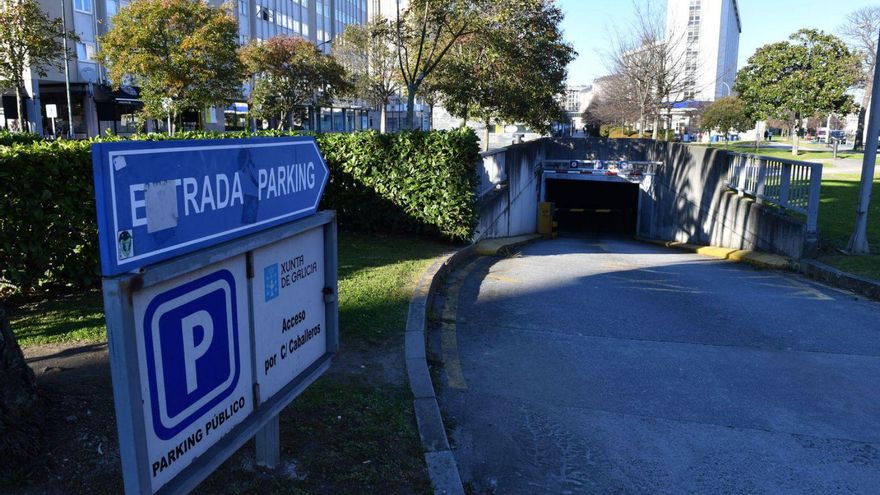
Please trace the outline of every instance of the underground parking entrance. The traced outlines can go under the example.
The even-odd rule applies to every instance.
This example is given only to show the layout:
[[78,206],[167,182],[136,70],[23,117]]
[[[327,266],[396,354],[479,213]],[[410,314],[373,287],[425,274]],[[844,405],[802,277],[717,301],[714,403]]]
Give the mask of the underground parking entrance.
[[641,171],[630,168],[622,169],[616,163],[594,161],[590,162],[572,161],[561,167],[557,163],[550,166],[545,165],[542,181],[542,201],[554,204],[554,216],[559,234],[608,233],[626,235],[636,234],[639,205]]

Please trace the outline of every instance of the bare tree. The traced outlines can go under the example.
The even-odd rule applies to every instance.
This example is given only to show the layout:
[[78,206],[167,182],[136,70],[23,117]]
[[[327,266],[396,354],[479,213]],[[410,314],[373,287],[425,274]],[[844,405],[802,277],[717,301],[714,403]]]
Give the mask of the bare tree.
[[880,29],[880,5],[861,8],[851,13],[847,17],[846,23],[839,28],[840,33],[850,45],[860,58],[861,63],[859,69],[859,86],[864,89],[864,93],[858,115],[858,121],[854,145],[856,149],[862,148],[865,129],[866,112],[869,107],[873,83],[872,79],[876,60],[878,36]]
[[632,89],[628,87],[628,80],[620,75],[610,75],[597,80],[594,86],[594,96],[585,113],[591,114],[584,119],[596,119],[601,124],[610,124],[623,126],[628,122],[636,122],[639,118],[637,102]]
[[685,61],[687,35],[673,27],[665,29],[665,16],[655,3],[644,1],[635,5],[635,14],[627,29],[615,29],[620,34],[611,41],[611,50],[605,58],[611,72],[623,86],[633,93],[632,103],[638,110],[639,137],[643,137],[649,119],[653,119],[653,139],[658,138],[659,119],[664,109],[669,123],[673,104],[685,100],[685,90],[694,84],[696,67],[688,67]]

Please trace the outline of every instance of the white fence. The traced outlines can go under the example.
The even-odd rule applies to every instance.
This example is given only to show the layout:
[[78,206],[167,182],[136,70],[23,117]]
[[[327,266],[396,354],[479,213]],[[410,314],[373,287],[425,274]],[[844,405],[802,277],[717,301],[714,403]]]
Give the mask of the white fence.
[[815,235],[817,231],[817,224],[820,195],[822,168],[821,164],[748,154],[730,153],[727,186],[741,194],[754,197],[758,203],[770,203],[785,209],[803,214],[807,217],[806,226],[808,235]]

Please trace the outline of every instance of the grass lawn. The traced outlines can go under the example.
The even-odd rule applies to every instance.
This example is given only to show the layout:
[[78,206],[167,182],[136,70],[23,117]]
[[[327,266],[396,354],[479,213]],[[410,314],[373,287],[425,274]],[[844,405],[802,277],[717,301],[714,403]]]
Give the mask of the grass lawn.
[[[281,414],[282,455],[285,462],[295,462],[272,474],[254,468],[252,444],[246,446],[206,480],[196,492],[208,494],[257,493],[305,494],[310,493],[374,493],[397,494],[429,493],[431,489],[413,413],[411,394],[404,380],[402,343],[408,306],[415,282],[432,260],[453,247],[447,244],[406,236],[382,237],[339,233],[339,281],[341,354],[331,370],[306,391]],[[100,291],[25,302],[12,309],[12,327],[23,347],[47,343],[96,342],[106,340]],[[74,492],[113,493],[122,489],[118,461],[107,463],[88,479],[75,462],[69,464],[72,472],[57,471],[48,477],[26,475],[15,481],[35,488],[31,493],[62,493],[75,486]],[[52,442],[55,454],[75,461],[79,450],[95,455],[75,442],[82,430],[68,429]],[[92,419],[109,429],[101,434],[115,437],[111,402],[102,408],[87,399],[91,405]],[[399,367],[397,379],[389,378],[381,371],[383,366]],[[66,485],[58,486],[55,477],[68,480]],[[20,472],[39,472],[27,465]]]
[[[805,145],[801,143],[797,157],[793,156],[790,150],[786,150],[767,146],[759,146],[757,153],[753,142],[749,143],[742,143],[732,144],[728,146],[714,144],[709,147],[717,148],[735,152],[757,154],[770,157],[792,159],[803,161],[831,160],[833,156],[832,150],[822,145]],[[862,151],[838,151],[838,159],[856,159],[861,160],[863,155]]]
[[[418,238],[397,236],[384,237],[339,233],[339,265],[340,319],[341,339],[377,343],[382,341],[391,333],[400,329],[399,325],[405,316],[411,291],[411,278],[419,275],[431,259],[449,249],[449,245]],[[25,302],[9,309],[12,328],[22,347],[42,344],[76,342],[100,342],[106,339],[101,291],[89,291],[84,293],[45,297]]]
[[69,294],[28,301],[9,309],[10,323],[19,343],[23,347],[42,344],[52,344],[72,342],[100,342],[106,340],[106,329],[104,319],[102,295],[100,291],[94,290],[79,294]]
[[872,201],[868,217],[868,238],[871,249],[874,254],[866,256],[849,256],[838,253],[838,249],[846,247],[854,225],[856,208],[858,199],[859,175],[842,175],[823,179],[819,218],[822,252],[820,260],[842,270],[880,280],[880,179],[875,179],[872,194]]

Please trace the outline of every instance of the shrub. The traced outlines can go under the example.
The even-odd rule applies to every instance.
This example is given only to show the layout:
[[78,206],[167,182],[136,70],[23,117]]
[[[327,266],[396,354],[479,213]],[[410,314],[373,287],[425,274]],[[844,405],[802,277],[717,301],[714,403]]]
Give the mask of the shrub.
[[31,144],[40,141],[44,141],[43,137],[37,134],[27,133],[14,133],[0,129],[0,146],[9,146],[15,144]]
[[[386,134],[370,131],[351,134],[320,134],[315,137],[331,172],[321,208],[337,210],[340,228],[349,230],[424,233],[455,241],[470,240],[477,217],[474,193],[477,185],[476,165],[479,159],[478,139],[472,131],[466,129],[454,131],[408,132]],[[32,143],[0,146],[0,246],[0,282],[23,291],[45,285],[92,286],[99,280],[99,270],[90,141],[37,141]],[[182,132],[175,135],[174,139],[195,139],[251,137],[249,133]],[[132,139],[158,140],[169,139],[165,134],[138,135]],[[294,135],[287,132],[269,131],[256,136]],[[109,135],[101,140],[119,140]]]
[[97,232],[95,222],[95,207],[89,141],[43,141],[31,144],[0,147],[0,258],[0,281],[19,288],[28,289],[44,283],[69,283],[76,285],[89,286],[97,282],[98,270]]

